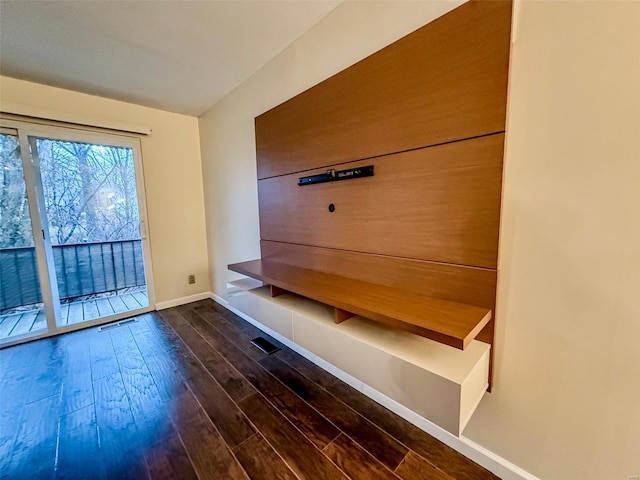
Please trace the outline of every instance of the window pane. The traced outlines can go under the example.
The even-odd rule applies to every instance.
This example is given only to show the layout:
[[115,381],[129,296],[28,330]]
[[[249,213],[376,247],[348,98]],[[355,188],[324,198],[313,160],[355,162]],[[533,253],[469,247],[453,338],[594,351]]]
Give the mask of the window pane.
[[18,139],[15,135],[0,133],[0,218],[0,343],[18,336],[41,332],[47,328],[43,307],[29,210]]
[[133,153],[131,148],[44,139],[38,139],[37,144],[49,229],[53,245],[62,245],[139,239],[139,219]]
[[0,194],[0,248],[33,247],[32,231],[21,159],[18,138],[13,135],[0,134],[0,183],[2,187]]
[[52,247],[61,311],[58,326],[76,324],[141,308],[148,305],[142,246],[139,230],[139,210],[135,174],[134,153],[132,148],[34,137],[30,137],[37,150],[44,201]]

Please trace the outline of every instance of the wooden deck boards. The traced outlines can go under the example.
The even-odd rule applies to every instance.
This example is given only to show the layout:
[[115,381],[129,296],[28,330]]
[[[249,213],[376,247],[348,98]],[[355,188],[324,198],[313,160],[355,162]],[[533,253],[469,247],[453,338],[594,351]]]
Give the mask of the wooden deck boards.
[[[146,291],[141,291],[119,295],[61,304],[61,326],[72,325],[148,306],[148,297]],[[46,318],[43,309],[34,309],[23,312],[4,315],[0,315],[0,339],[11,337],[41,330],[46,328]]]

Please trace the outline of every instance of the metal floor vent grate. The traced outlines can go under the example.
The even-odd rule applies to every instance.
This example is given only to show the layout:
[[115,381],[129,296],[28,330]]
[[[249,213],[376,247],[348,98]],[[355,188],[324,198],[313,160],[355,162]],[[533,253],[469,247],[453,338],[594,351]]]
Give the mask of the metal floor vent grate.
[[118,322],[117,322],[99,327],[98,331],[100,332],[110,330],[115,328],[133,323],[137,323],[138,319],[129,319]]
[[260,350],[269,355],[270,355],[280,350],[280,348],[273,344],[269,341],[263,337],[256,337],[249,342]]

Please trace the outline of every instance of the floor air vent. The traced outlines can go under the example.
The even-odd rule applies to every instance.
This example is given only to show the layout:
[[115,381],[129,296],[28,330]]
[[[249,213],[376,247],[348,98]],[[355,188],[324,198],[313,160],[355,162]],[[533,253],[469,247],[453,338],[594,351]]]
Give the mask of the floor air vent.
[[137,322],[137,319],[128,319],[122,321],[106,325],[99,327],[98,331],[100,332],[109,330],[122,326]]
[[270,355],[280,350],[280,348],[276,346],[263,337],[256,337],[250,341],[250,343],[266,354]]

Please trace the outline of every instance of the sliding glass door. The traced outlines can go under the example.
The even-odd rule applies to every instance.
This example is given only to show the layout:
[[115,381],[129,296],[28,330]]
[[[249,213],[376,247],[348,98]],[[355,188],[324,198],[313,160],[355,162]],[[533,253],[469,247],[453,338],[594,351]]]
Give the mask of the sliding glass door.
[[[4,121],[4,125],[14,127],[14,131],[4,133],[2,159],[8,166],[21,165],[22,179],[17,171],[3,180],[17,185],[7,202],[0,202],[0,219],[14,219],[13,240],[0,243],[0,279],[2,283],[0,311],[0,344],[11,344],[24,339],[111,321],[151,309],[153,293],[150,283],[150,260],[147,236],[139,142],[136,138],[92,133],[37,125],[19,124]],[[18,201],[21,187],[23,204]]]

